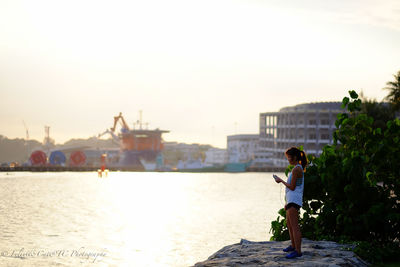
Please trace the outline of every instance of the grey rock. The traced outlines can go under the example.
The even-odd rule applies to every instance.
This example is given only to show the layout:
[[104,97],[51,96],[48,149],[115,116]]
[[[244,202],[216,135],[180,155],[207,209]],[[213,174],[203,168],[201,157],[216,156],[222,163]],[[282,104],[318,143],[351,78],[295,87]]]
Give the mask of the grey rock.
[[286,259],[282,249],[287,247],[291,241],[281,241],[283,242],[271,241],[255,242],[243,239],[239,243],[226,246],[221,249],[212,255],[206,261],[198,262],[193,266],[198,267],[229,266],[235,267],[244,266],[305,266],[309,267],[332,266],[357,266],[364,267],[370,265],[361,259],[351,251],[354,247],[351,245],[345,245],[330,241],[313,241],[303,238],[302,241],[302,250],[303,256],[295,259]]

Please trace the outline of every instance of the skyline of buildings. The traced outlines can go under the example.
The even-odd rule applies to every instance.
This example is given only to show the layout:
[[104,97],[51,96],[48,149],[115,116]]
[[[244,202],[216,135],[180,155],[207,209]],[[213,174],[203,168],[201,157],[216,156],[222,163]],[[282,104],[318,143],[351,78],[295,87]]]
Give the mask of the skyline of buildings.
[[307,103],[284,107],[277,112],[264,112],[259,114],[259,134],[236,134],[227,136],[227,147],[224,154],[224,149],[210,148],[206,153],[205,161],[208,165],[217,164],[223,164],[225,158],[225,163],[251,163],[252,169],[260,169],[271,166],[282,167],[287,166],[287,161],[284,155],[285,150],[292,146],[303,146],[303,150],[308,154],[312,154],[318,156],[322,151],[323,146],[333,143],[333,133],[336,129],[335,122],[338,114],[345,112],[341,107],[341,102],[336,101],[334,102],[321,102]]
[[[200,149],[203,154],[200,160],[205,166],[218,165],[226,163],[247,163],[251,161],[252,166],[256,168],[262,168],[266,166],[285,166],[287,163],[283,153],[289,146],[298,146],[303,145],[304,151],[308,154],[319,155],[324,145],[332,143],[332,139],[337,114],[344,112],[344,110],[340,108],[341,102],[315,102],[313,103],[305,103],[292,106],[283,107],[278,112],[263,112],[259,113],[259,132],[256,134],[238,134],[226,136],[226,148],[218,148],[205,144],[174,142],[164,142],[167,149],[171,151],[180,151],[181,155],[179,160],[194,160],[192,155],[197,155],[194,159],[198,159]],[[92,155],[93,147],[87,152]],[[89,154],[87,158],[92,158]]]

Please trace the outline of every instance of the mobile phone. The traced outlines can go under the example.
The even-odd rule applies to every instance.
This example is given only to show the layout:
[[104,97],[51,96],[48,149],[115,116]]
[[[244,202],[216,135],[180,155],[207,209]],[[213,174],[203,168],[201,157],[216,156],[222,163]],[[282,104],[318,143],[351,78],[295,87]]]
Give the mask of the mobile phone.
[[275,180],[279,178],[277,175],[273,174],[273,177]]

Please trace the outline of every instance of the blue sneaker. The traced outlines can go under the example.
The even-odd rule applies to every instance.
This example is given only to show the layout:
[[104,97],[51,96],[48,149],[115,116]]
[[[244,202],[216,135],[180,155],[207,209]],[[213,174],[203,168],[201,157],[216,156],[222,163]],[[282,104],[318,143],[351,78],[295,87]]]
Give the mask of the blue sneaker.
[[288,259],[292,259],[297,257],[301,257],[302,255],[302,253],[299,254],[297,251],[295,251],[291,252],[292,253],[286,255],[287,260]]
[[284,251],[282,252],[288,252],[293,251],[296,249],[290,245],[286,248],[282,250]]

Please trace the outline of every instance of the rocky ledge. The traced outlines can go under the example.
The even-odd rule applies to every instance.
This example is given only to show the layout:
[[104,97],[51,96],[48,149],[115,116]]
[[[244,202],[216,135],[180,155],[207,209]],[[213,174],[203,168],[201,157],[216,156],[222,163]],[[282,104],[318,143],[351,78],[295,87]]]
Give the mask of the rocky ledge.
[[353,246],[340,244],[330,241],[313,241],[303,238],[302,241],[302,252],[303,256],[295,259],[285,259],[286,253],[281,250],[290,244],[290,240],[281,242],[276,241],[254,242],[243,239],[237,244],[229,245],[223,248],[212,255],[207,260],[195,264],[194,267],[229,266],[305,266],[309,267],[316,266],[368,266],[368,264],[352,252]]

